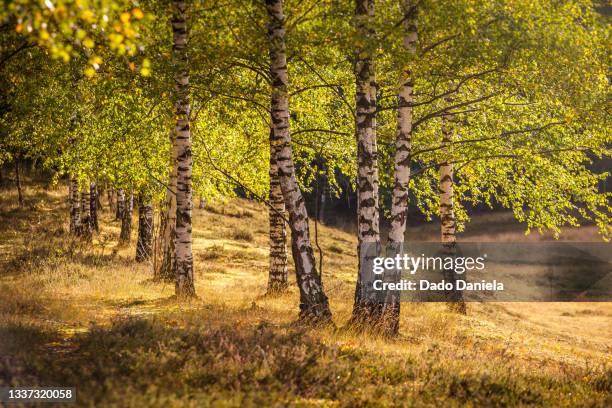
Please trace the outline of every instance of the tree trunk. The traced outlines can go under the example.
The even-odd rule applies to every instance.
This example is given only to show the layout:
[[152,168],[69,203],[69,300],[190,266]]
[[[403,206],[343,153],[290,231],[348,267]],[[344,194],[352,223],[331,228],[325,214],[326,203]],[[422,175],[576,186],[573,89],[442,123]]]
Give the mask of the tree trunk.
[[123,214],[125,207],[125,193],[123,189],[119,189],[117,192],[117,201],[115,219],[118,220],[122,220],[123,218]]
[[132,223],[133,203],[133,196],[131,193],[124,201],[124,207],[122,212],[121,225],[121,229],[120,233],[119,242],[122,245],[129,245],[131,238]]
[[153,241],[153,209],[151,199],[151,197],[145,193],[141,193],[138,198],[138,210],[139,214],[138,223],[138,236],[136,248],[136,254],[135,258],[137,262],[143,262],[148,260],[152,257]]
[[[442,151],[445,158],[439,169],[439,188],[441,231],[441,240],[444,252],[446,256],[452,256],[456,255],[456,220],[455,220],[453,199],[454,193],[454,182],[453,180],[454,166],[452,162],[452,146],[453,140],[452,115],[447,112],[442,117]],[[446,293],[449,307],[452,310],[462,314],[466,314],[466,306],[461,291],[452,290]],[[450,269],[444,269],[444,280],[447,282],[452,282],[453,288],[456,283],[456,275],[454,270]],[[450,98],[447,98],[447,102],[451,102]]]
[[72,178],[69,185],[70,216],[70,231],[71,235],[79,236],[81,233],[80,210],[80,199],[79,195],[78,182],[76,178]]
[[272,144],[275,148],[277,156],[276,160],[279,170],[280,184],[291,226],[293,255],[296,268],[296,276],[300,294],[300,320],[311,323],[327,323],[332,321],[327,297],[324,292],[320,276],[317,270],[312,246],[309,235],[309,220],[304,199],[297,182],[292,155],[292,151],[289,118],[288,79],[285,45],[285,33],[282,0],[267,0],[266,5],[269,16],[268,31],[271,63],[270,70],[272,81],[271,108],[271,116],[273,129],[272,136]]
[[91,203],[90,196],[90,186],[87,181],[83,186],[81,194],[81,235],[87,238],[91,237],[92,230],[91,225],[91,214],[90,207]]
[[206,201],[203,196],[200,196],[199,200],[199,204],[198,208],[200,209],[204,209],[206,205]]
[[176,199],[177,205],[175,245],[176,257],[176,279],[175,292],[178,297],[195,297],[195,290],[193,272],[192,237],[192,160],[189,116],[190,114],[188,57],[187,53],[188,31],[186,16],[188,7],[187,2],[174,0],[172,25],[173,31],[173,55],[176,98],[175,103],[176,126],[175,130],[177,154],[177,184]]
[[[394,185],[392,195],[391,220],[386,253],[387,258],[394,258],[404,252],[404,243],[409,199],[410,159],[412,128],[412,110],[414,81],[410,66],[412,61],[408,60],[402,70],[401,82],[398,97],[398,128],[397,126],[394,160]],[[417,29],[416,6],[413,0],[403,0],[404,15],[403,26],[404,32],[403,45],[410,58],[414,57],[418,36]],[[400,306],[400,291],[389,291],[385,299],[382,317],[383,332],[389,336],[396,336],[399,330]],[[401,271],[390,271],[390,276],[385,276],[385,281],[397,283],[401,280]]]
[[[382,303],[367,298],[364,283],[362,279],[365,257],[377,257],[380,252],[379,209],[379,183],[377,159],[376,130],[376,89],[375,68],[372,59],[372,44],[367,44],[363,47],[357,47],[355,54],[356,99],[356,129],[358,169],[357,191],[358,239],[359,270],[355,294],[355,300],[352,318],[350,324],[358,328],[371,325],[380,319],[382,312]],[[356,19],[357,31],[360,38],[372,38],[374,34],[372,27],[374,15],[374,0],[357,0],[356,13]]]
[[288,275],[285,218],[285,206],[281,188],[276,159],[276,151],[275,147],[272,143],[272,128],[270,134],[270,161],[269,174],[270,178],[269,193],[269,197],[270,205],[268,210],[269,216],[269,273],[268,286],[267,290],[268,294],[275,294],[285,292],[288,287]]
[[176,282],[175,269],[175,247],[176,217],[177,213],[176,206],[177,174],[177,164],[176,141],[173,131],[170,136],[171,145],[170,158],[170,164],[171,168],[166,196],[164,212],[162,213],[161,228],[160,252],[162,259],[156,274],[155,279],[171,282]]
[[320,158],[320,164],[321,174],[317,176],[317,191],[320,197],[317,197],[318,203],[318,211],[317,218],[320,223],[325,224],[326,206],[327,202],[327,198],[330,193],[327,172],[327,167],[324,159]]
[[20,169],[20,159],[16,157],[15,162],[16,184],[16,186],[18,194],[18,203],[19,207],[23,207],[24,205],[24,201],[22,189]]
[[91,195],[90,200],[90,224],[93,231],[99,232],[98,209],[98,203],[99,201],[97,185],[95,182],[92,182],[90,186],[90,191]]
[[95,187],[96,197],[96,206],[97,210],[103,210],[102,197],[104,196],[105,190],[104,185],[100,185],[96,183],[96,189]]
[[114,199],[114,189],[112,185],[108,184],[107,185],[107,191],[108,207],[110,212],[116,210],[116,205]]

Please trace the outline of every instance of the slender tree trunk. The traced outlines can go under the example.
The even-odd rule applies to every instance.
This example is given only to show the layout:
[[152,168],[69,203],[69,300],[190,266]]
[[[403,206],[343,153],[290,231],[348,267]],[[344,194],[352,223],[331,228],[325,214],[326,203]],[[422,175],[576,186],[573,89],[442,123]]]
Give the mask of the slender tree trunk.
[[[439,174],[439,190],[441,230],[441,240],[444,250],[446,256],[452,256],[456,255],[456,223],[453,200],[454,196],[454,166],[452,161],[453,128],[452,123],[453,119],[451,114],[447,112],[442,117],[442,151],[446,160],[440,165]],[[452,290],[446,294],[450,309],[462,314],[466,314],[466,306],[461,291]],[[444,270],[444,281],[451,282],[455,287],[456,281],[456,275],[454,269]],[[452,101],[447,98],[447,103]]]
[[303,196],[298,185],[293,164],[289,117],[288,78],[285,45],[285,35],[283,5],[282,0],[266,0],[266,5],[269,16],[268,30],[271,62],[270,71],[272,82],[271,107],[271,116],[273,129],[272,136],[272,144],[275,148],[277,156],[276,160],[279,170],[280,183],[291,227],[293,255],[296,268],[296,276],[300,294],[300,320],[311,323],[327,323],[332,321],[327,297],[324,292],[320,276],[317,270],[312,246],[309,235],[309,220]]
[[98,209],[98,201],[99,203],[98,191],[96,182],[92,182],[90,186],[90,191],[91,195],[90,200],[90,224],[93,231],[99,232]]
[[125,193],[123,189],[119,189],[117,192],[117,200],[116,209],[115,220],[119,220],[123,219],[123,214],[125,207]]
[[102,197],[104,196],[105,190],[104,185],[99,185],[101,184],[96,183],[96,189],[95,187],[96,197],[96,206],[97,210],[103,210]]
[[200,196],[199,200],[199,204],[198,208],[200,209],[204,209],[206,205],[206,201],[203,196]]
[[173,131],[170,136],[171,141],[170,162],[171,169],[169,175],[169,179],[165,203],[165,210],[162,215],[161,225],[162,224],[161,232],[162,237],[160,245],[161,262],[155,278],[162,281],[172,282],[176,282],[175,269],[175,247],[176,225],[176,217],[177,213],[176,204],[177,178],[177,164],[176,141]]
[[107,190],[106,188],[107,193],[108,205],[109,211],[111,212],[116,210],[116,205],[114,199],[114,189],[112,185],[108,184],[107,185]]
[[281,293],[286,291],[288,287],[288,272],[285,221],[284,217],[285,211],[285,206],[281,188],[276,159],[276,151],[275,147],[272,143],[272,128],[270,134],[270,161],[269,174],[270,178],[269,193],[270,206],[268,210],[269,214],[269,275],[267,293],[272,294]]
[[131,193],[124,201],[124,207],[122,212],[121,225],[121,229],[120,233],[119,242],[122,245],[128,245],[131,240],[132,221],[133,207],[133,196]]
[[321,165],[320,166],[322,174],[318,176],[318,181],[317,192],[319,193],[318,202],[318,212],[317,217],[319,222],[325,225],[326,205],[327,197],[329,194],[329,186],[327,172],[327,167],[324,159],[321,158],[320,161]]
[[[417,27],[416,5],[414,0],[404,0],[402,5],[404,12],[403,27],[404,31],[403,44],[409,58],[402,70],[401,82],[398,97],[398,128],[397,126],[394,160],[394,186],[392,194],[391,218],[386,255],[389,259],[404,253],[404,244],[409,198],[410,161],[412,126],[412,110],[414,81],[410,66],[416,50],[416,43],[418,38]],[[386,296],[382,319],[383,331],[390,336],[396,336],[399,330],[400,306],[400,291],[390,291]],[[401,280],[401,270],[390,271],[390,277],[385,277],[385,281],[397,283]]]
[[148,260],[152,257],[153,241],[153,209],[150,195],[142,192],[138,197],[138,209],[139,213],[138,232],[138,236],[136,248],[136,254],[135,258],[137,262],[143,262]]
[[90,186],[87,181],[83,186],[81,194],[81,232],[83,236],[87,238],[91,237],[92,230],[91,227],[91,213],[90,208],[91,202],[90,195]]
[[[372,45],[368,44],[362,47],[357,47],[355,55],[356,99],[356,129],[358,169],[357,192],[358,240],[359,268],[352,319],[350,324],[358,328],[369,326],[379,322],[382,312],[382,303],[367,298],[365,285],[362,279],[365,258],[377,257],[380,252],[379,209],[379,182],[377,158],[376,131],[376,84]],[[374,34],[372,27],[374,14],[374,0],[357,0],[355,21],[358,34],[363,39],[371,38]]]
[[23,207],[24,205],[24,200],[23,196],[21,180],[20,163],[20,159],[16,157],[15,162],[16,184],[16,186],[18,194],[18,203],[19,207]]
[[72,178],[69,185],[70,216],[70,231],[71,235],[79,236],[81,233],[80,210],[80,199],[79,195],[78,182],[76,178]]
[[188,39],[187,12],[188,2],[174,0],[172,25],[174,42],[173,47],[174,76],[176,86],[175,113],[177,118],[175,130],[177,154],[177,186],[176,199],[177,205],[175,245],[176,257],[176,279],[175,292],[178,297],[191,297],[195,296],[193,269],[192,240],[192,210],[193,206],[192,193],[192,164],[191,141],[189,117],[190,113],[189,88],[189,67],[187,47]]

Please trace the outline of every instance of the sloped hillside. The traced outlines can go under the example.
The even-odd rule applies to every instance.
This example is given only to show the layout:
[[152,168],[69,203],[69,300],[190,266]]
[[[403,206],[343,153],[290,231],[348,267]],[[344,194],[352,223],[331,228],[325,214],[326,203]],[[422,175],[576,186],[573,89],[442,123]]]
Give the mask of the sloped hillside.
[[134,263],[134,247],[117,247],[118,224],[107,210],[101,212],[101,231],[92,244],[72,240],[67,234],[66,189],[46,190],[36,186],[26,187],[26,209],[16,209],[15,191],[4,190],[0,197],[0,385],[39,385],[76,386],[79,405],[88,406],[438,406],[457,406],[469,403],[482,406],[609,406],[612,381],[612,303],[533,304],[470,304],[468,317],[452,315],[438,304],[404,304],[400,339],[390,341],[341,330],[351,311],[356,266],[355,237],[339,230],[318,225],[319,245],[324,254],[323,278],[337,327],[308,330],[293,325],[297,312],[297,289],[280,298],[264,298],[267,275],[267,212],[264,206],[245,200],[212,203],[204,210],[195,209],[194,246],[197,302],[175,304],[172,285],[152,282],[151,265]]

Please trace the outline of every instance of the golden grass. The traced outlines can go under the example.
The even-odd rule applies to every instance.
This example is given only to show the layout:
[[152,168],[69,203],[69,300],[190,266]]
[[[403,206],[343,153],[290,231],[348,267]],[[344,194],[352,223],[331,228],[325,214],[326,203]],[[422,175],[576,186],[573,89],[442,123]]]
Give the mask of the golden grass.
[[[359,406],[522,405],[605,406],[609,403],[612,372],[612,303],[543,303],[469,304],[468,316],[453,315],[441,304],[403,304],[400,337],[392,341],[330,328],[306,330],[291,325],[297,316],[298,294],[292,274],[289,293],[275,298],[264,296],[267,282],[267,214],[264,206],[243,199],[194,210],[194,260],[197,300],[178,304],[172,300],[173,284],[152,283],[151,265],[134,263],[134,247],[117,247],[118,225],[108,211],[101,211],[101,231],[90,244],[67,237],[66,189],[49,191],[27,188],[27,209],[15,209],[15,192],[5,190],[0,199],[0,356],[11,356],[11,361],[0,358],[0,384],[52,384],[76,386],[81,405],[158,406],[269,406]],[[356,241],[349,233],[319,225],[319,235],[324,254],[323,279],[337,327],[342,327],[350,316],[356,268]]]

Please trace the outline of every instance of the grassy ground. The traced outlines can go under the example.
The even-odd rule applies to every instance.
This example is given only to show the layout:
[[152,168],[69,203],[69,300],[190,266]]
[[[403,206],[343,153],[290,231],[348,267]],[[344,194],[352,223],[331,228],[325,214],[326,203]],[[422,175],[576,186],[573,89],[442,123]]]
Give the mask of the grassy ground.
[[[264,298],[267,266],[267,220],[265,207],[240,199],[194,211],[194,254],[198,300],[180,305],[172,301],[173,285],[151,282],[151,266],[133,262],[134,248],[117,248],[118,225],[107,210],[101,212],[101,232],[91,245],[72,240],[67,234],[66,190],[26,189],[26,209],[17,209],[14,190],[0,193],[0,385],[41,385],[76,386],[79,406],[156,406],[349,406],[612,406],[612,303],[469,304],[469,316],[455,316],[437,304],[405,304],[402,309],[401,336],[393,341],[331,329],[309,330],[292,325],[297,315],[297,289],[280,298]],[[354,237],[342,231],[319,226],[320,243],[325,254],[323,279],[338,328],[347,320],[351,309],[356,263]]]

